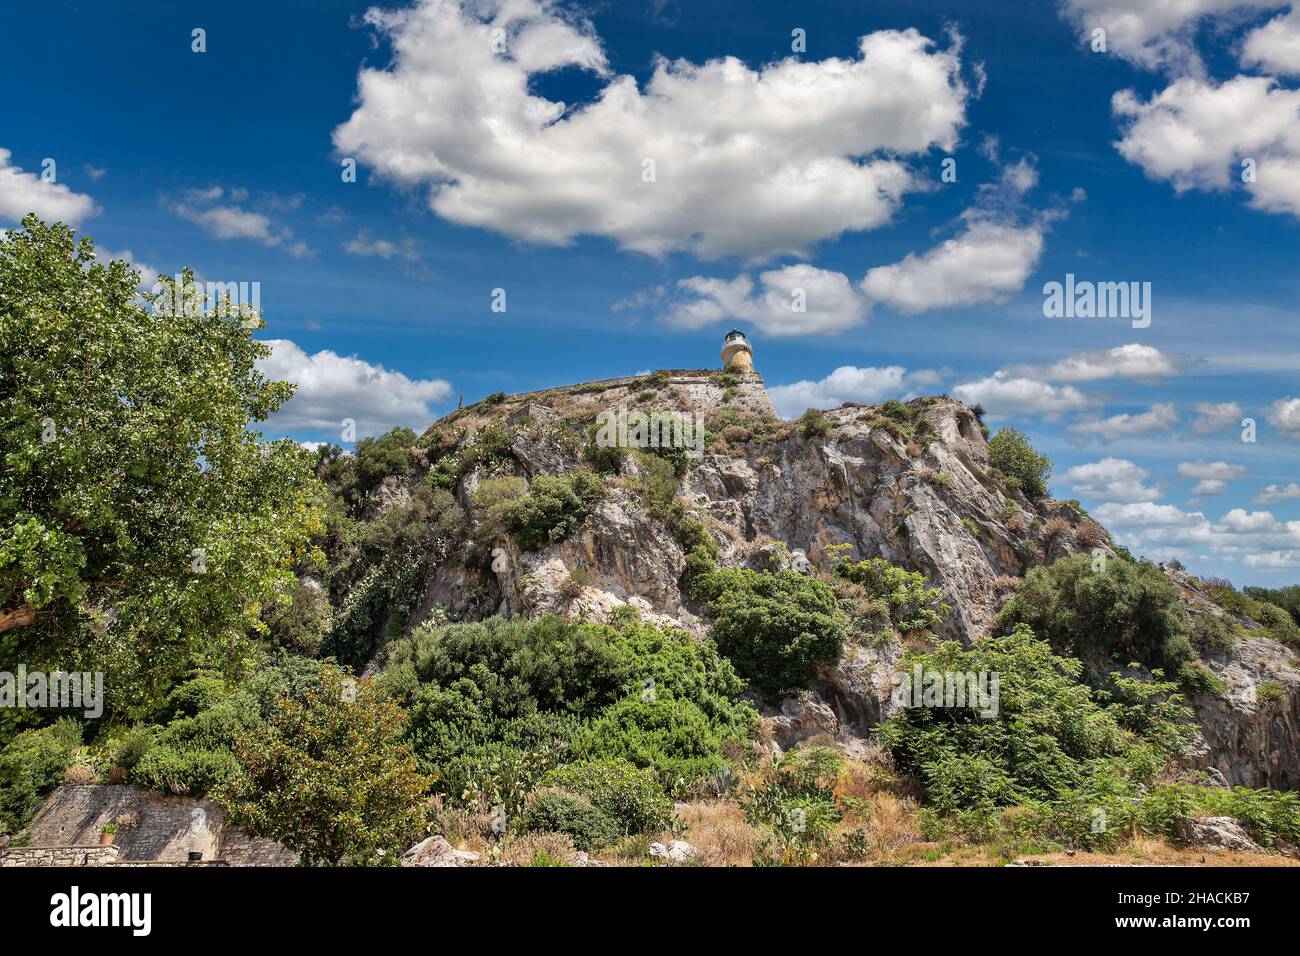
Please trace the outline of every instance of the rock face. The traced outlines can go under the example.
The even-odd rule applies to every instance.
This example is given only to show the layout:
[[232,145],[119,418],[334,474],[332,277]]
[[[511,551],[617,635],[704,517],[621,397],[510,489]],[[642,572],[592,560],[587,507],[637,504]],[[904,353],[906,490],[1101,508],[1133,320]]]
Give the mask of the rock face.
[[[828,567],[828,547],[848,544],[855,558],[881,557],[923,575],[941,591],[948,611],[934,627],[936,637],[967,642],[990,633],[999,607],[1028,569],[1080,551],[1113,555],[1105,530],[1068,502],[1027,498],[993,477],[981,423],[969,407],[946,397],[913,400],[906,407],[849,405],[825,413],[822,427],[805,429],[776,420],[758,374],[678,371],[533,393],[458,411],[432,427],[441,445],[502,421],[513,427],[510,461],[492,471],[528,478],[580,468],[590,430],[600,415],[638,409],[676,412],[707,423],[710,444],[682,479],[676,500],[700,519],[719,546],[722,564],[760,568],[789,567],[807,573]],[[598,508],[575,535],[537,551],[521,552],[513,540],[501,538],[491,572],[467,559],[437,566],[409,623],[413,627],[437,612],[456,619],[495,613],[528,616],[555,613],[601,621],[625,605],[635,607],[644,618],[704,636],[708,622],[678,587],[687,557],[660,517],[652,515],[634,489],[639,477],[635,456],[626,456]],[[1300,779],[1300,676],[1292,653],[1273,640],[1250,638],[1208,664],[1231,688],[1227,698],[1196,700],[1205,742],[1202,764],[1230,783],[1294,787]],[[821,733],[859,735],[889,714],[891,678],[903,648],[850,646],[839,663],[822,669],[815,698],[803,697],[773,717],[773,736],[779,747]],[[485,476],[471,471],[458,484],[457,496],[464,505]],[[1267,680],[1283,687],[1282,699],[1255,700],[1256,690]],[[1194,610],[1210,602],[1170,571]],[[385,501],[402,501],[400,488],[384,488]]]
[[454,849],[445,838],[439,835],[434,835],[407,850],[401,858],[401,865],[405,867],[460,867],[477,865],[481,854],[471,851],[463,851]]
[[1202,846],[1237,852],[1263,852],[1262,848],[1252,840],[1234,818],[1225,816],[1188,819],[1183,828],[1182,839],[1188,846]]

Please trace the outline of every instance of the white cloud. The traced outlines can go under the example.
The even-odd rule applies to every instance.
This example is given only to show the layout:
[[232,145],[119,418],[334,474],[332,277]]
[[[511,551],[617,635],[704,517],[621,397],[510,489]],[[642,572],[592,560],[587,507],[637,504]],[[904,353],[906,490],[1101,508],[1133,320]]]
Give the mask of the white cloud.
[[1268,421],[1276,428],[1290,437],[1300,438],[1300,398],[1287,398],[1278,400],[1272,404],[1267,416]]
[[[743,274],[733,279],[694,277],[678,281],[677,287],[682,294],[671,306],[664,318],[668,323],[682,328],[697,329],[723,320],[749,322],[772,337],[835,333],[860,324],[867,315],[869,304],[858,295],[842,273],[820,269],[804,263],[760,273],[758,291],[749,275]],[[798,303],[803,311],[795,311]]]
[[1108,349],[1075,354],[1046,367],[1027,365],[1010,367],[1009,373],[1067,382],[1085,382],[1117,378],[1139,380],[1150,380],[1180,374],[1185,364],[1182,359],[1162,353],[1159,348],[1133,343]]
[[1149,472],[1127,459],[1108,457],[1099,461],[1073,467],[1064,472],[1055,480],[1074,490],[1078,496],[1114,503],[1150,502],[1162,495],[1158,489],[1143,483],[1149,476]]
[[[1171,182],[1177,191],[1245,188],[1250,194],[1250,205],[1261,210],[1300,216],[1300,91],[1281,88],[1273,78],[1240,75],[1221,84],[1195,77],[1182,77],[1144,103],[1131,89],[1116,94],[1111,102],[1124,132],[1117,148],[1126,159],[1142,167],[1150,178]],[[1254,160],[1254,182],[1243,182],[1243,160]]]
[[1241,559],[1244,566],[1254,568],[1279,569],[1286,569],[1300,567],[1300,550],[1288,550],[1263,553],[1247,554]]
[[25,171],[11,163],[11,151],[0,147],[0,219],[17,222],[32,211],[47,222],[61,221],[73,226],[101,212],[91,196],[74,192],[61,183],[44,181],[38,175]]
[[366,257],[376,256],[385,260],[397,257],[410,261],[415,261],[422,258],[414,239],[407,238],[397,242],[380,238],[374,238],[365,230],[361,230],[354,238],[345,243],[344,249],[351,254]]
[[1226,403],[1196,403],[1195,408],[1198,417],[1192,422],[1192,428],[1199,433],[1210,433],[1237,426],[1241,420],[1244,414],[1242,407],[1236,401]]
[[263,432],[281,434],[293,431],[313,431],[325,434],[337,443],[343,419],[351,418],[356,422],[358,437],[377,434],[399,425],[421,430],[429,425],[437,415],[428,406],[445,400],[451,396],[451,385],[443,380],[412,380],[402,373],[352,357],[344,357],[326,349],[310,355],[290,340],[268,340],[273,349],[272,355],[258,364],[259,370],[273,380],[285,380],[298,384],[295,394],[276,415],[263,424]]
[[[606,236],[625,248],[657,256],[683,249],[709,259],[733,253],[758,259],[784,254],[800,255],[821,240],[880,226],[890,219],[906,191],[924,187],[902,158],[956,145],[969,93],[960,76],[959,44],[945,52],[915,31],[880,31],[861,38],[856,59],[785,60],[754,70],[733,56],[702,63],[659,58],[643,90],[632,75],[614,75],[594,30],[547,0],[486,0],[470,5],[448,0],[425,0],[398,11],[368,10],[364,20],[391,41],[394,62],[386,69],[362,68],[358,76],[357,109],[333,134],[336,148],[402,185],[427,185],[431,209],[446,219],[541,243],[564,243],[582,234]],[[601,85],[590,101],[572,107],[535,94],[533,82],[540,74],[566,68],[579,69]],[[643,181],[646,160],[654,160],[654,182]],[[495,48],[493,30],[505,39],[505,54]]]
[[1000,369],[985,379],[957,384],[952,393],[967,404],[980,404],[994,418],[1020,414],[1039,414],[1051,418],[1068,411],[1074,411],[1096,406],[1097,402],[1070,385],[1056,386],[1034,379],[1012,376]]
[[1195,462],[1182,462],[1177,467],[1177,472],[1180,477],[1204,480],[1229,480],[1243,477],[1247,474],[1247,470],[1244,466],[1232,464],[1223,461],[1207,462],[1199,460]]
[[894,365],[880,368],[845,366],[837,368],[829,375],[818,381],[800,381],[792,384],[769,387],[768,393],[779,415],[784,418],[793,418],[810,408],[827,409],[837,407],[847,402],[874,403],[890,398],[911,398],[918,389],[934,384],[941,376],[936,370],[920,370],[908,373],[903,367]]
[[1130,547],[1167,553],[1172,549],[1202,549],[1226,559],[1245,554],[1244,563],[1252,566],[1250,556],[1254,554],[1256,563],[1264,559],[1260,549],[1300,550],[1300,521],[1280,522],[1268,511],[1247,512],[1243,509],[1232,509],[1217,522],[1212,522],[1200,511],[1185,512],[1175,506],[1150,503],[1106,504],[1094,510],[1096,518],[1117,534],[1121,543]]
[[1269,484],[1253,499],[1252,504],[1272,504],[1289,500],[1300,499],[1300,484],[1292,482],[1284,486],[1276,484]]
[[1200,496],[1210,496],[1219,494],[1226,490],[1227,486],[1225,480],[1214,479],[1203,479],[1196,484],[1192,490],[1192,494]]
[[1242,44],[1240,61],[1244,67],[1260,69],[1271,74],[1290,75],[1300,74],[1300,7],[1293,7],[1287,14],[1276,17],[1249,33]]
[[914,313],[927,310],[1003,301],[1021,289],[1041,256],[1044,243],[1042,229],[1036,226],[1017,227],[986,221],[976,221],[968,224],[961,233],[920,255],[909,254],[900,262],[870,269],[860,286],[871,299],[886,303],[901,312]]
[[228,192],[218,185],[204,189],[190,189],[178,200],[164,199],[163,204],[170,212],[199,226],[219,240],[246,239],[271,247],[282,247],[292,255],[298,257],[309,255],[311,251],[305,242],[293,238],[293,230],[277,222],[265,213],[246,209],[238,205],[217,205],[223,198],[241,204],[249,198],[246,190],[234,189]]
[[1145,68],[1167,67],[1180,71],[1199,72],[1201,65],[1193,43],[1195,30],[1202,18],[1220,16],[1249,9],[1271,9],[1285,4],[1290,0],[1064,0],[1062,8],[1067,18],[1080,32],[1080,41],[1090,44],[1093,30],[1099,28],[1106,30],[1107,49]]
[[1102,419],[1096,418],[1077,422],[1069,426],[1068,432],[1105,441],[1118,438],[1144,435],[1159,431],[1168,431],[1177,421],[1177,414],[1173,403],[1155,404],[1146,412],[1135,414],[1119,414]]

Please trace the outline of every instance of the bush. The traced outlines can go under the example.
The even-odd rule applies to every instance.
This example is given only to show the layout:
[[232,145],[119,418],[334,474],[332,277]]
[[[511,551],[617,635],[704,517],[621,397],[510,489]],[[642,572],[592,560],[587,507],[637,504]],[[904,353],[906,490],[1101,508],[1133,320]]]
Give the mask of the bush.
[[566,765],[554,770],[544,778],[543,784],[566,790],[588,799],[593,806],[607,814],[616,821],[621,833],[625,835],[654,832],[671,828],[674,816],[673,802],[665,795],[651,771],[638,768],[623,760],[600,760]]
[[201,796],[234,778],[239,772],[239,762],[230,750],[186,749],[163,745],[154,745],[144,752],[130,773],[130,782],[146,788],[176,795]]
[[733,662],[739,672],[772,699],[787,691],[809,686],[817,664],[838,660],[845,638],[845,623],[832,589],[823,582],[789,570],[775,573],[730,568],[703,573],[692,585],[696,593],[707,597],[713,618],[713,635],[721,652]]
[[1184,753],[1193,731],[1187,722],[1192,714],[1167,682],[1144,682],[1112,675],[1111,689],[1102,694],[1081,683],[1082,664],[1056,655],[1023,624],[1007,635],[976,640],[968,650],[948,641],[933,652],[912,656],[900,669],[922,668],[922,674],[999,674],[995,715],[985,719],[975,707],[906,706],[877,727],[877,736],[892,752],[899,767],[917,776],[931,805],[943,813],[1064,799],[1079,791],[1101,796],[1119,790],[1128,794],[1153,781],[1168,760]]
[[599,477],[590,472],[579,471],[571,474],[554,476],[541,475],[534,478],[528,494],[501,506],[500,515],[505,528],[514,535],[524,550],[535,550],[565,539],[577,531],[603,495],[603,485]]
[[1177,592],[1160,569],[1150,564],[1108,560],[1103,571],[1093,571],[1090,556],[1076,553],[1047,567],[1030,569],[1017,593],[1000,611],[999,622],[1004,631],[1025,623],[1059,653],[1072,654],[1092,663],[1097,653],[1116,663],[1138,661],[1150,667],[1164,668],[1171,676],[1196,657],[1190,643],[1191,626]]
[[82,740],[81,724],[72,718],[63,718],[48,727],[24,731],[16,735],[0,752],[0,833],[16,833],[27,826],[43,799],[61,780]]
[[878,558],[859,561],[837,563],[834,570],[837,575],[865,588],[873,598],[884,601],[893,627],[903,634],[933,626],[949,609],[942,601],[941,589],[930,588],[924,576],[898,567],[883,559]]
[[408,476],[412,467],[410,449],[415,446],[417,437],[410,428],[396,427],[388,432],[375,438],[363,438],[358,442],[355,453],[357,490],[359,496],[363,497],[380,484],[388,476]]
[[575,848],[584,851],[594,851],[608,846],[618,840],[622,834],[618,821],[586,800],[572,794],[559,791],[540,793],[529,803],[519,823],[521,830],[560,833],[570,837]]
[[831,431],[832,423],[822,410],[808,408],[798,420],[798,428],[800,436],[806,439],[823,436]]
[[652,699],[635,696],[626,698],[607,709],[584,731],[579,733],[574,742],[574,753],[579,757],[592,759],[617,758],[654,771],[660,783],[672,797],[686,798],[703,778],[722,769],[725,764],[722,754],[722,731],[692,702],[656,693]]
[[1051,461],[1035,451],[1024,434],[1013,428],[1006,427],[999,430],[989,443],[990,462],[992,467],[1006,477],[1009,486],[1017,487],[1030,497],[1041,497],[1047,493],[1047,485],[1052,469]]
[[797,862],[827,843],[832,829],[843,818],[834,798],[833,787],[842,767],[842,758],[830,748],[814,747],[789,751],[769,768],[760,784],[742,797],[740,804],[750,825],[764,825],[775,833],[783,848],[783,862]]

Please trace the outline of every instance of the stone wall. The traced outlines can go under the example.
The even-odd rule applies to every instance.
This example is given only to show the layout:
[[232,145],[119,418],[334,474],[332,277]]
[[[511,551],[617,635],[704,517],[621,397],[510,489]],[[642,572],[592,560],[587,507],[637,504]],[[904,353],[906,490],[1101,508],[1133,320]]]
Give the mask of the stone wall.
[[224,811],[210,800],[163,795],[126,785],[65,785],[55,790],[39,811],[30,828],[30,842],[33,846],[66,848],[96,844],[102,827],[111,823],[117,825],[116,846],[120,862],[186,863],[191,852],[201,853],[203,861],[224,860],[234,865],[294,866],[297,856],[276,843],[225,826]]
[[118,846],[102,847],[96,844],[87,846],[58,846],[54,847],[36,846],[0,849],[0,867],[65,867],[102,866],[116,863],[119,853]]

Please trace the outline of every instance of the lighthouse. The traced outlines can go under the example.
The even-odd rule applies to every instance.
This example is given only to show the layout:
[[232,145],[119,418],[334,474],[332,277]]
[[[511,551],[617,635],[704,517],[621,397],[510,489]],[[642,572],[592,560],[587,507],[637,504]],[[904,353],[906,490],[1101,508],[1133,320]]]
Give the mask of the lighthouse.
[[752,349],[744,333],[737,329],[732,329],[725,335],[721,355],[725,370],[741,372],[753,371]]

